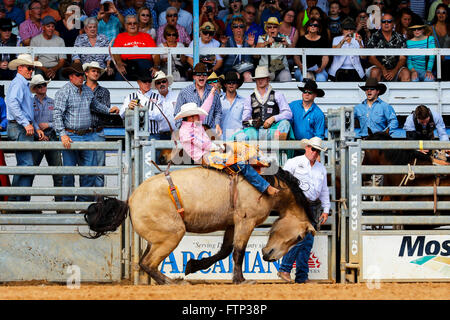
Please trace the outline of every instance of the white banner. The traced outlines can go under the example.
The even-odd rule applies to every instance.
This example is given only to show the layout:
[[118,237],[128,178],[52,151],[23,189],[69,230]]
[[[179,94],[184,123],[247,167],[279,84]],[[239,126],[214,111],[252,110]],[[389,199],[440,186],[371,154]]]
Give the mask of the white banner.
[[[190,258],[199,259],[213,255],[220,249],[223,237],[220,235],[202,235],[200,236],[190,235],[184,237],[178,246],[162,263],[160,267],[161,272],[172,278],[184,276],[185,267]],[[280,279],[276,276],[281,263],[281,259],[275,262],[268,262],[263,260],[261,250],[267,244],[268,236],[257,236],[253,235],[248,242],[243,264],[243,275],[246,280],[269,280]],[[309,264],[309,279],[314,280],[324,280],[328,279],[328,241],[326,235],[322,236],[319,235],[314,237],[314,243],[308,264]],[[233,272],[233,265],[232,253],[226,258],[217,262],[209,268],[186,276],[185,279],[190,280],[231,280]],[[295,276],[295,268],[292,272],[292,280]]]
[[363,248],[363,254],[362,275],[364,280],[401,279],[450,279],[450,235],[444,235],[402,236],[393,235],[391,236],[362,236]]

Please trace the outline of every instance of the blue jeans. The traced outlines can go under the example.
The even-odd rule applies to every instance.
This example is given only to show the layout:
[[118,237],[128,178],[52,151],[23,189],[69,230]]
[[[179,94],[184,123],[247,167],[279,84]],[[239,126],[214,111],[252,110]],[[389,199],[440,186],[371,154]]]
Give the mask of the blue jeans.
[[230,168],[237,172],[238,170],[244,176],[247,181],[253,185],[256,189],[262,193],[268,188],[270,184],[250,165],[242,162],[238,162],[238,163],[231,165]]
[[431,82],[435,81],[435,77],[434,79],[428,79],[424,76],[426,76],[426,70],[414,70],[417,72],[418,76],[417,78],[413,80],[411,77],[411,81],[418,82],[418,81]]
[[[10,141],[15,141],[22,142],[20,141],[34,142],[34,136],[27,136],[25,128],[20,124],[9,121],[7,129],[8,137]],[[26,150],[22,151],[15,151],[17,166],[34,166],[35,151],[29,151]],[[12,187],[31,187],[34,179],[34,175],[21,175],[17,174],[13,176]],[[8,201],[30,201],[31,196],[10,196]]]
[[304,283],[308,278],[309,267],[308,266],[308,262],[310,254],[314,241],[314,237],[311,233],[307,233],[304,239],[291,248],[288,252],[283,258],[279,271],[291,273],[293,262],[296,261],[296,268],[295,283]]
[[[97,164],[96,151],[92,150],[65,150],[62,152],[63,158],[63,162],[64,166],[96,166]],[[94,141],[94,133],[91,133],[83,135],[82,136],[67,132],[68,136],[72,139],[73,142],[87,142]],[[80,175],[80,187],[94,187],[95,183],[96,175]],[[64,175],[63,178],[63,187],[74,187],[74,175]],[[77,201],[84,202],[94,201],[94,196],[77,196]],[[74,201],[74,196],[63,196],[63,201]]]
[[[95,151],[97,164],[99,166],[105,166],[105,151],[103,150],[97,150]],[[92,141],[97,141],[102,142],[106,141],[105,137],[104,130],[103,130],[99,132],[94,132],[93,135],[94,140]],[[95,182],[94,186],[97,187],[104,187],[104,175],[97,175],[95,178]]]
[[[314,73],[315,75],[315,81],[318,82],[326,82],[328,78],[328,74],[325,69],[322,72],[318,73]],[[299,82],[303,81],[303,79],[302,70],[299,68],[297,68],[294,73],[294,75],[295,79]],[[308,71],[310,71],[309,68]]]

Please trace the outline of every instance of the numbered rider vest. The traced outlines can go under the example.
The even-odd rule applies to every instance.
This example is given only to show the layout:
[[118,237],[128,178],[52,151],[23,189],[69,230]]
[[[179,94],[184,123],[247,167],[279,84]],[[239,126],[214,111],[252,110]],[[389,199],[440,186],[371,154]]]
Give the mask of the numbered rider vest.
[[265,103],[261,104],[256,97],[255,93],[251,94],[252,118],[254,127],[259,128],[267,119],[271,117],[279,114],[280,112],[278,104],[275,99],[275,93],[273,90],[269,93],[269,97]]

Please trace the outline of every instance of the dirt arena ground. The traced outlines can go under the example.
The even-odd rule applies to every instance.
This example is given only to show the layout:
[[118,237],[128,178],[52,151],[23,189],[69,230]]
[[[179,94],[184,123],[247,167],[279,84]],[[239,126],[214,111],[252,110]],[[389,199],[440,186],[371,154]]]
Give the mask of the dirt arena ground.
[[6,284],[0,285],[0,300],[446,300],[450,299],[450,283],[381,283],[368,285],[364,284],[315,284],[311,283],[305,284],[246,284],[242,285],[224,284],[213,284],[173,285],[167,286],[143,285],[135,286],[128,284],[81,284],[79,289],[70,289],[66,286],[46,283],[28,285],[18,284]]

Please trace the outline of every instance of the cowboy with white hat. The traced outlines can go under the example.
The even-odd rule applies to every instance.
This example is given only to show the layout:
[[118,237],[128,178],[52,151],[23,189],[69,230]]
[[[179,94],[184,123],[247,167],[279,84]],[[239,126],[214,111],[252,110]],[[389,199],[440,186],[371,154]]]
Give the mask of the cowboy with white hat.
[[86,72],[90,69],[92,68],[96,69],[100,71],[100,75],[104,75],[102,74],[107,70],[103,68],[102,68],[98,62],[96,61],[92,61],[88,63],[84,63],[82,66],[83,70]]
[[284,95],[280,92],[273,90],[269,83],[270,76],[267,66],[258,66],[255,70],[255,75],[254,77],[256,84],[254,91],[245,101],[242,119],[244,127],[243,131],[239,131],[234,135],[237,139],[262,140],[286,140],[290,129],[290,125],[289,121],[292,117],[292,113]]
[[[330,209],[330,199],[329,190],[327,184],[327,172],[325,167],[319,160],[320,151],[327,151],[324,146],[320,137],[313,137],[310,139],[305,139],[301,141],[305,149],[305,155],[295,157],[288,160],[283,168],[284,170],[289,172],[297,179],[302,190],[310,205],[310,213],[316,225],[315,228],[318,229],[327,221]],[[308,261],[314,240],[313,233],[307,233],[303,240],[298,243],[293,247],[289,251],[283,258],[278,274],[279,277],[287,282],[292,282],[290,275],[293,263],[296,261],[296,270],[295,283],[304,283],[308,281]]]
[[43,76],[40,74],[38,74],[33,76],[30,82],[30,89],[34,94],[35,87],[45,84],[46,87],[49,82],[50,84],[50,80],[45,80]]
[[[41,62],[35,61],[34,62],[30,54],[21,54],[15,59],[9,62],[8,66],[10,70],[18,70],[15,78],[11,81],[7,92],[5,101],[7,109],[8,129],[8,137],[10,141],[22,141],[33,142],[36,134],[40,141],[45,137],[44,132],[39,128],[38,123],[35,119],[33,101],[33,97],[28,83],[36,66],[42,66]],[[34,155],[35,151],[21,151],[16,153],[17,166],[34,166]],[[34,175],[25,175],[15,174],[11,186],[18,187],[31,187],[34,179]],[[31,196],[11,196],[9,201],[29,201]]]

